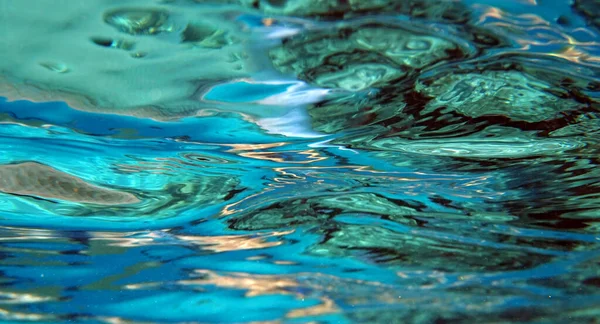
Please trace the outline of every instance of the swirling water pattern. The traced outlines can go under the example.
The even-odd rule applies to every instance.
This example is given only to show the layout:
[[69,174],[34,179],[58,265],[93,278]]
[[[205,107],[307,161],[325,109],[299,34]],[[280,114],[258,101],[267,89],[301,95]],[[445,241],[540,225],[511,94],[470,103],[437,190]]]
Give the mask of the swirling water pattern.
[[180,0],[76,1],[8,0],[0,2],[0,235],[0,319],[10,322],[146,323],[150,322],[235,323],[447,323],[478,322],[595,323],[600,316],[600,142],[600,1],[511,0],[507,1],[378,0],[368,1]]

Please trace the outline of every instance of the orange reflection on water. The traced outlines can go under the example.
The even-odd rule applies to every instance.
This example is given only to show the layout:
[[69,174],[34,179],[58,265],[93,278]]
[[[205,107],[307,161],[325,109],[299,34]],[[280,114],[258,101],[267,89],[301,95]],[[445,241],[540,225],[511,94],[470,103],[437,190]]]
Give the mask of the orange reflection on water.
[[268,149],[272,148],[279,147],[289,144],[288,142],[276,142],[276,143],[254,144],[219,144],[223,146],[231,147],[232,148],[226,152],[232,152],[236,153],[242,151],[250,151]]
[[[504,19],[504,14],[500,9],[493,7],[488,7],[479,17],[477,23],[482,23],[488,18]],[[480,7],[480,5],[475,5],[474,8]]]
[[277,246],[283,243],[280,241],[269,242],[265,240],[270,237],[276,237],[290,234],[294,232],[294,230],[288,230],[290,231],[285,231],[266,233],[262,233],[258,235],[251,236],[247,235],[235,235],[213,236],[191,236],[177,235],[176,238],[185,241],[191,242],[200,245],[208,245],[203,247],[204,249],[219,253],[223,252],[244,250],[253,249],[262,249]]
[[274,190],[275,189],[271,187],[267,187],[262,190],[262,191],[252,195],[246,197],[233,203],[225,205],[220,212],[218,217],[224,217],[239,212],[244,210],[242,209],[235,209],[236,206],[246,201],[247,200],[255,198],[259,196],[267,193]]
[[269,183],[266,188],[257,193],[253,194],[235,202],[226,205],[220,212],[219,217],[224,217],[241,211],[242,213],[243,209],[235,209],[236,206],[244,202],[266,194],[284,186],[292,183],[290,179],[304,180],[306,177],[299,176],[293,173],[285,171],[286,168],[273,168],[274,171],[281,173],[285,177],[281,178],[277,178],[273,179],[276,183]]
[[289,290],[300,285],[293,279],[275,275],[259,275],[237,272],[229,273],[226,275],[221,275],[213,271],[200,269],[193,271],[202,277],[198,279],[184,280],[178,281],[179,284],[188,285],[214,285],[223,288],[230,288],[248,290],[245,294],[246,297],[274,294],[291,294],[300,295],[297,293],[293,293]]
[[124,247],[147,246],[152,245],[167,244],[180,241],[191,243],[202,247],[203,249],[218,253],[223,252],[253,249],[262,249],[281,245],[282,241],[267,241],[268,238],[282,236],[290,234],[295,230],[268,232],[264,232],[250,236],[251,235],[234,235],[212,236],[178,235],[168,233],[168,230],[160,230],[162,231],[144,232],[114,233],[106,232],[95,232],[90,240],[93,241],[112,241],[108,246]]
[[125,232],[121,233],[115,232],[91,232],[90,241],[108,241],[112,243],[107,244],[108,246],[123,247],[131,247],[152,245],[156,244],[156,239],[160,237],[160,235],[156,233],[152,232],[145,233],[143,232]]
[[334,301],[326,297],[319,299],[323,302],[321,304],[305,308],[297,309],[293,310],[289,312],[284,316],[287,318],[295,318],[311,316],[317,316],[337,313],[341,311],[337,306]]
[[507,24],[508,27],[514,27],[517,25],[541,25],[550,26],[551,23],[539,16],[535,14],[518,14],[516,15],[508,13],[496,7],[479,5],[474,5],[475,8],[485,7],[482,14],[479,17],[478,23],[483,23],[486,19],[491,18],[495,20],[499,20]]
[[549,53],[547,55],[561,58],[579,64],[589,62],[600,63],[600,57],[591,55],[580,50],[579,50],[574,46],[566,46],[561,52],[557,53]]
[[101,321],[108,324],[142,324],[151,323],[153,322],[135,321],[128,320],[118,317],[98,317],[97,320]]
[[[452,180],[456,181],[465,180],[460,178],[452,177],[452,174],[446,175],[432,174],[420,172],[413,172],[409,173],[405,172],[390,172],[374,170],[368,166],[348,165],[346,166],[317,166],[295,167],[285,167],[273,168],[274,171],[287,175],[292,175],[298,178],[305,179],[302,177],[298,176],[291,172],[294,170],[309,170],[304,174],[317,178],[334,178],[328,174],[318,173],[318,170],[326,170],[330,169],[334,170],[341,169],[350,169],[351,171],[372,173],[370,174],[376,174],[375,176],[367,175],[370,177],[374,177],[378,179],[382,179],[388,181],[397,181],[418,182],[426,180],[429,181],[448,181]],[[423,178],[407,176],[394,176],[389,174],[406,174],[423,176],[428,178]],[[344,174],[344,177],[352,178],[353,177],[365,177],[359,174]],[[312,170],[316,170],[316,172],[310,171]],[[481,179],[486,180],[486,177]],[[380,174],[386,174],[384,175],[378,175]]]
[[54,316],[29,313],[15,312],[11,310],[8,310],[0,308],[0,319],[4,320],[25,321],[33,321],[48,320],[54,319]]
[[[306,164],[321,161],[327,159],[327,157],[324,157],[314,150],[310,149],[311,150],[297,151],[291,151],[271,152],[267,151],[263,152],[251,152],[241,153],[238,155],[245,157],[261,160],[283,163],[287,163]],[[285,156],[286,152],[288,155],[289,153],[301,156],[306,156],[306,159],[301,161],[295,160],[291,160]]]
[[271,26],[274,23],[274,19],[272,18],[263,18],[262,21],[263,25],[267,27]]
[[0,299],[2,304],[13,304],[32,303],[36,303],[48,301],[57,299],[57,297],[40,296],[28,293],[8,292],[4,292],[0,291]]
[[551,26],[551,23],[539,16],[534,14],[519,14],[521,15],[516,15],[515,18],[523,19],[523,20],[528,22],[528,24],[540,26],[539,25]]
[[[266,295],[278,294],[285,295],[293,295],[299,298],[305,298],[302,294],[293,290],[301,285],[296,280],[289,276],[267,275],[260,275],[236,272],[229,273],[222,275],[210,270],[194,270],[196,274],[201,275],[200,279],[182,280],[177,283],[187,285],[214,285],[223,288],[241,289],[246,290],[245,297],[252,297]],[[305,308],[292,310],[286,314],[286,318],[295,318],[309,316],[315,316],[335,313],[340,311],[332,299],[325,297],[321,297],[321,304]]]

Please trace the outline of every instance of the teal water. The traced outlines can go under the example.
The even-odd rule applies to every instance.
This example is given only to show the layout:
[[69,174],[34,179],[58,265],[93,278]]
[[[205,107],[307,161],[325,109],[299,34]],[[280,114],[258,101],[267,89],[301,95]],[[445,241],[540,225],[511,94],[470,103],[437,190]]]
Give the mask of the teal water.
[[523,323],[596,323],[600,317],[600,93],[600,1],[489,0],[485,1],[391,0],[356,1],[188,0],[74,1],[6,0],[0,2],[0,259],[0,319],[7,322],[78,323]]

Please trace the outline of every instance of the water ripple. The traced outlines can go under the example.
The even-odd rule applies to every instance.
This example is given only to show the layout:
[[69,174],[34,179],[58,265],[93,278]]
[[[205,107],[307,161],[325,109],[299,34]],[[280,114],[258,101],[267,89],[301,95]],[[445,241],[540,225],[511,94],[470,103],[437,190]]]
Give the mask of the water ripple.
[[245,0],[88,1],[84,4],[25,0],[0,4],[0,151],[0,319],[6,321],[121,323],[187,322],[218,323],[356,323],[528,322],[593,323],[599,318],[600,202],[599,144],[600,122],[600,67],[598,1],[473,0],[279,1]]

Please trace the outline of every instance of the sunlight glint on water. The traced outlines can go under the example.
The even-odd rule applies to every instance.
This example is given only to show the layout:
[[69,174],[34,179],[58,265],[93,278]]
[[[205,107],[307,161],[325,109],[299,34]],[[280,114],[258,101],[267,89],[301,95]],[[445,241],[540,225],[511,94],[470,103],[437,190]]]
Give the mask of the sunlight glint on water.
[[228,323],[452,323],[475,322],[595,323],[600,316],[600,160],[600,1],[309,0],[126,0],[49,1],[24,0],[0,2],[0,293],[0,319],[7,321],[118,323],[173,322]]

